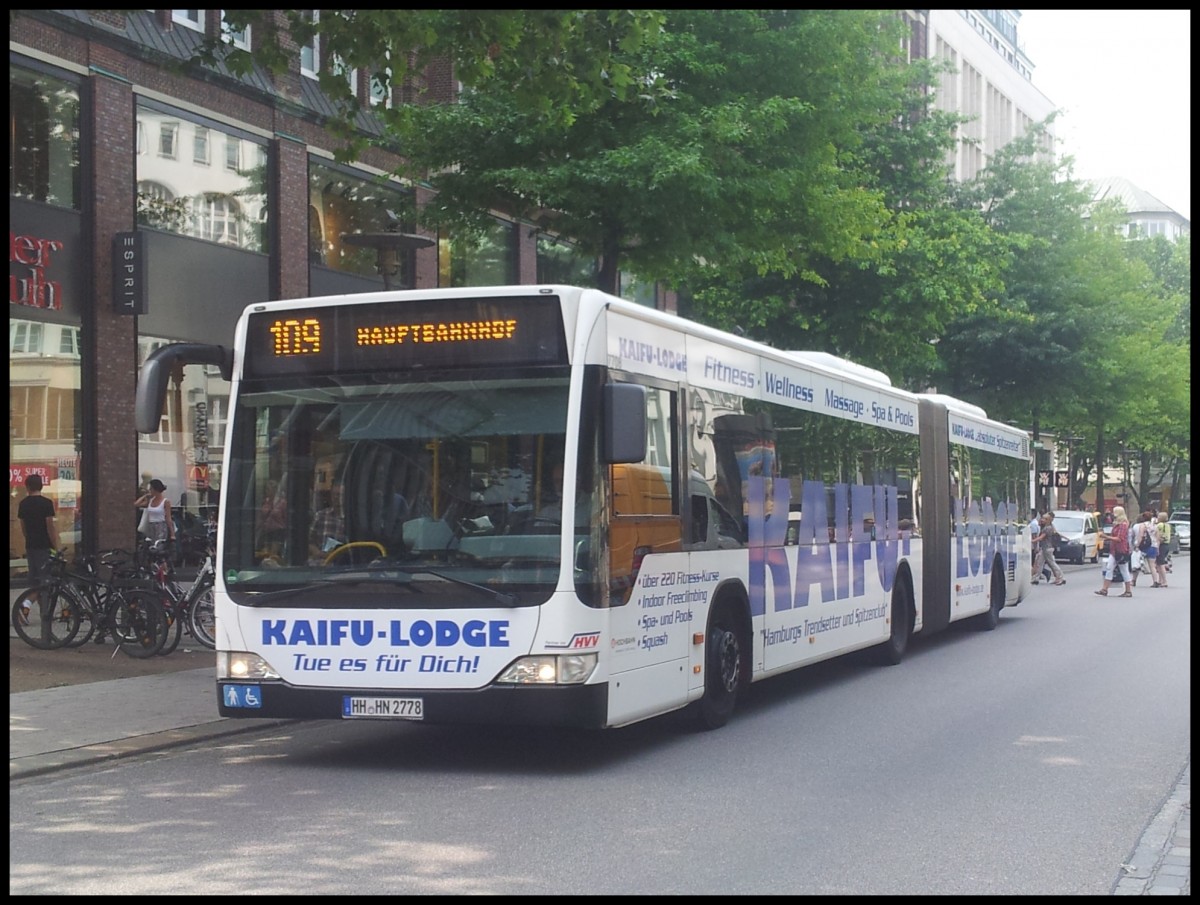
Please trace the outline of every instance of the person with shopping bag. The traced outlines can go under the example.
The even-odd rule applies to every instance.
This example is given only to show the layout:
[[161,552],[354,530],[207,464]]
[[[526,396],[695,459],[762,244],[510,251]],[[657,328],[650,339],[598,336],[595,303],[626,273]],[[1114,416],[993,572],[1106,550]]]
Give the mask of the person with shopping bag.
[[1103,572],[1103,587],[1093,592],[1100,596],[1108,596],[1109,588],[1119,575],[1124,583],[1124,591],[1119,597],[1132,597],[1132,581],[1130,570],[1131,549],[1129,542],[1129,523],[1124,507],[1118,506],[1113,508],[1113,530],[1108,548],[1109,552]]

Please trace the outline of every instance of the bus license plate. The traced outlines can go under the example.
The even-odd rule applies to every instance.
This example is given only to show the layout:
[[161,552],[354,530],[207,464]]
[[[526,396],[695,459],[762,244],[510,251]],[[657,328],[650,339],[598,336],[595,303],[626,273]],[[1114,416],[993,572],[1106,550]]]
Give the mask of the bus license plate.
[[422,720],[424,716],[422,698],[344,696],[342,718],[347,719],[361,718],[368,719],[389,719]]

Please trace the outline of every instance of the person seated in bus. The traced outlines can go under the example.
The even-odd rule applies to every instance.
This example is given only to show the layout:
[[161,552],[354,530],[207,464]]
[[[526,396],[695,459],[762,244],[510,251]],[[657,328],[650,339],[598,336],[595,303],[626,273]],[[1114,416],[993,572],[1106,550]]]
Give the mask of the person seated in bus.
[[318,497],[323,506],[314,514],[309,534],[309,545],[310,563],[322,563],[327,554],[346,542],[346,530],[344,508],[344,489],[342,484],[338,481],[328,490],[318,491]]

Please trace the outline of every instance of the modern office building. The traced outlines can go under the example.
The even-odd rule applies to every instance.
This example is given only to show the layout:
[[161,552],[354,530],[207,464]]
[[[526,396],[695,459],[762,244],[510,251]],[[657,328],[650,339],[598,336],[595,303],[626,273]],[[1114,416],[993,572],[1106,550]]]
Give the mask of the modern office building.
[[[953,71],[944,73],[934,95],[938,108],[968,116],[953,163],[956,180],[970,180],[987,168],[994,154],[1011,140],[1026,133],[1033,124],[1043,121],[1056,107],[1034,84],[1034,65],[1025,54],[1019,39],[1020,10],[930,10],[921,12],[926,18],[926,45],[929,58],[950,62]],[[1053,125],[1044,145],[1047,153],[1052,154]]]

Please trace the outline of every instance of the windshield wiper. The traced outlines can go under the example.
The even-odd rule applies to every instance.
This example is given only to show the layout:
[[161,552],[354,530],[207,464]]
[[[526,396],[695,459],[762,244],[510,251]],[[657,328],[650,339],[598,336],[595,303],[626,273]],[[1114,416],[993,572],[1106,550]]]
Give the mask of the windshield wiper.
[[499,591],[487,586],[425,567],[417,567],[409,568],[393,566],[388,566],[389,571],[393,569],[406,573],[410,577],[417,574],[428,574],[440,579],[480,591],[492,596],[495,600],[505,606],[512,607],[517,605],[518,599],[516,594]]

